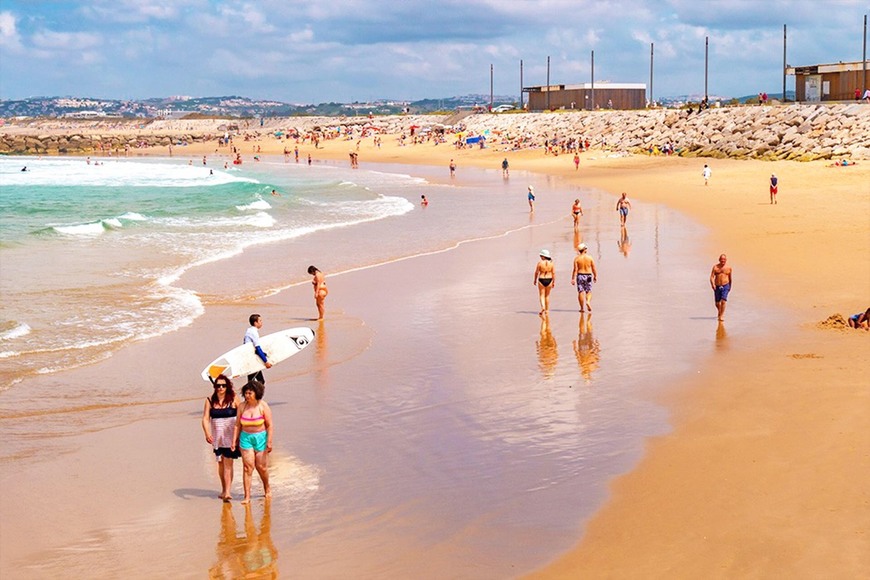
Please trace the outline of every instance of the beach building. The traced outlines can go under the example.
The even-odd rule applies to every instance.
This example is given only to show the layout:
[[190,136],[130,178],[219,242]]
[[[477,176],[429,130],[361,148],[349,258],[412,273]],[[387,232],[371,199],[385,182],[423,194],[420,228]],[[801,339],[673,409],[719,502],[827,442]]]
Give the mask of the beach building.
[[596,109],[641,109],[646,107],[646,84],[640,83],[618,83],[602,82],[600,83],[585,83],[570,85],[549,85],[524,87],[523,92],[528,94],[528,107],[530,111],[537,111],[561,109],[583,109],[587,110]]
[[795,76],[795,93],[797,102],[814,102],[854,100],[857,93],[860,97],[868,87],[864,86],[864,69],[870,69],[870,64],[866,61],[842,62],[832,64],[820,64],[805,66],[786,67],[786,75]]

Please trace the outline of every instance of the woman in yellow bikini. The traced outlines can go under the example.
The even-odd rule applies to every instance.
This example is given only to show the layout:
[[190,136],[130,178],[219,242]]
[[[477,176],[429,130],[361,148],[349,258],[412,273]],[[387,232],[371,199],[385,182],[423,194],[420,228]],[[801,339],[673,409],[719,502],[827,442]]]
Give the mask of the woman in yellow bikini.
[[312,282],[314,289],[314,293],[316,304],[318,311],[318,320],[322,320],[324,317],[325,308],[324,303],[325,299],[328,294],[328,290],[325,281],[325,276],[319,269],[312,265],[310,265],[307,271],[313,278]]
[[265,386],[257,380],[252,380],[242,388],[242,394],[244,401],[240,406],[234,434],[233,451],[238,447],[241,451],[244,469],[243,473],[244,499],[241,503],[246,504],[250,503],[251,497],[251,487],[253,472],[256,469],[263,484],[265,496],[271,498],[271,494],[268,472],[268,453],[272,452],[273,430],[271,411],[268,404],[262,400]]

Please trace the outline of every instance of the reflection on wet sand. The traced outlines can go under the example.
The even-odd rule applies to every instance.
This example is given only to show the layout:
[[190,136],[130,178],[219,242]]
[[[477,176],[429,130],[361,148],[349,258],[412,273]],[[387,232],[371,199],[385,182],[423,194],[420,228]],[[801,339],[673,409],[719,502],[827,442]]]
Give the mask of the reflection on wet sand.
[[213,579],[248,578],[276,578],[280,576],[277,565],[278,552],[271,539],[271,502],[267,499],[263,505],[263,514],[258,532],[254,519],[252,506],[248,504],[244,506],[245,514],[244,535],[238,536],[232,504],[224,503],[221,515],[221,528],[216,549],[217,562],[209,569],[209,577]]
[[573,243],[573,250],[577,250],[579,246],[582,241],[582,238],[580,233],[579,226],[575,226],[574,230]]
[[558,360],[557,345],[550,326],[549,316],[545,313],[541,318],[540,338],[536,343],[537,351],[539,359],[539,366],[546,380],[554,376]]
[[631,241],[628,234],[626,226],[622,226],[620,233],[620,239],[618,245],[620,252],[627,258],[630,252],[631,248]]
[[587,385],[591,384],[593,372],[598,369],[600,357],[600,346],[598,340],[593,338],[592,317],[592,313],[580,313],[579,324],[578,339],[573,342],[574,351],[583,376]]
[[317,369],[316,371],[318,378],[324,380],[328,378],[327,375],[329,365],[328,362],[328,349],[327,334],[325,328],[325,321],[322,319],[318,321],[318,328],[315,334],[315,355],[317,362]]
[[720,348],[727,347],[727,334],[724,322],[720,320],[717,327],[716,334],[716,346]]

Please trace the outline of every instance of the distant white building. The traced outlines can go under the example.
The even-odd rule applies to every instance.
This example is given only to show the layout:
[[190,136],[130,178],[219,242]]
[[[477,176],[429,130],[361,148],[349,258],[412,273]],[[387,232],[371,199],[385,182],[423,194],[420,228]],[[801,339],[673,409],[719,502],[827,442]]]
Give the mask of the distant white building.
[[107,115],[102,111],[84,110],[82,111],[70,112],[63,115],[64,118],[83,119],[87,119],[103,117]]

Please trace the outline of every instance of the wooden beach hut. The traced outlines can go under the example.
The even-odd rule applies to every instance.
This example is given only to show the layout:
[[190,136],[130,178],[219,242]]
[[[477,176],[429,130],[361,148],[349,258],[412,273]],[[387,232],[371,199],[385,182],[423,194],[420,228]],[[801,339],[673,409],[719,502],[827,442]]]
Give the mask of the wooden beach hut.
[[641,109],[646,107],[646,84],[640,83],[622,83],[598,82],[569,85],[549,85],[524,87],[523,92],[528,94],[528,107],[530,111],[536,111],[566,109],[579,109],[583,110],[600,109]]
[[805,66],[786,67],[786,75],[795,76],[795,96],[797,102],[813,102],[854,100],[856,95],[856,89],[860,97],[868,87],[863,86],[864,70],[870,68],[867,62],[859,61],[855,62],[841,62],[833,64],[820,64]]

